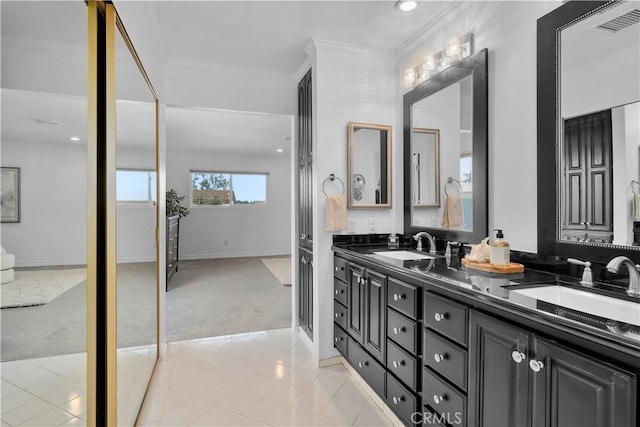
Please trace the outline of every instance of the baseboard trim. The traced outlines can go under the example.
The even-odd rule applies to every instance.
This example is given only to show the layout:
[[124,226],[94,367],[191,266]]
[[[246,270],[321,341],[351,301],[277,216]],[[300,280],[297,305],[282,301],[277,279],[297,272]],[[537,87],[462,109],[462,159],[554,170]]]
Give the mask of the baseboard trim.
[[[15,268],[24,268],[47,267],[74,266],[79,267],[86,267],[86,259],[78,260],[40,260],[16,262]],[[117,260],[117,264],[155,262],[155,259],[151,257],[141,257],[137,258],[121,258]]]
[[341,357],[341,363],[350,374],[366,392],[379,409],[387,416],[394,426],[403,427],[405,425],[378,394],[372,389],[360,375],[345,359]]
[[229,253],[218,253],[196,254],[187,254],[189,255],[181,254],[179,256],[180,260],[201,260],[216,259],[237,258],[258,257],[262,257],[291,256],[291,254],[284,254],[280,252],[231,252]]

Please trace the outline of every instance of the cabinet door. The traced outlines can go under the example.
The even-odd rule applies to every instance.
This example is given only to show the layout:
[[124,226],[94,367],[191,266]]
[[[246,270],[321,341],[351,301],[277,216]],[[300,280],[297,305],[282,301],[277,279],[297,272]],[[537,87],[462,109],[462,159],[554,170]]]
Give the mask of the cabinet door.
[[350,264],[349,266],[348,283],[349,287],[348,294],[348,320],[347,324],[348,332],[356,341],[362,343],[364,326],[363,311],[364,304],[363,303],[365,284],[364,273],[364,269],[358,266]]
[[636,402],[637,378],[633,375],[542,339],[536,339],[534,351],[535,358],[529,361],[528,366],[532,373],[533,396],[532,413],[534,426],[574,426],[587,427],[592,426],[627,427],[636,426]]
[[385,321],[386,315],[386,300],[387,276],[367,270],[366,274],[365,283],[364,308],[363,312],[365,319],[364,325],[365,331],[363,338],[363,342],[366,349],[379,360],[384,363],[384,350],[386,343],[386,325]]
[[312,253],[302,250],[300,251],[299,270],[298,313],[298,324],[307,334],[311,339],[313,335],[313,294],[312,290],[313,276]]
[[483,426],[487,427],[502,426],[528,426],[529,386],[528,350],[530,339],[530,335],[519,329],[471,310],[470,317],[468,414],[469,426]]

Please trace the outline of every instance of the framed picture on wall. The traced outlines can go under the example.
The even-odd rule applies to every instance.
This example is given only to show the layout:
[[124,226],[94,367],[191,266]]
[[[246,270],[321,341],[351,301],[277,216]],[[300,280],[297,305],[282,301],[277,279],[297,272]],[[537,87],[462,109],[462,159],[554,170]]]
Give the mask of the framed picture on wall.
[[1,187],[0,204],[0,222],[5,223],[15,223],[20,222],[20,168],[12,167],[1,167],[0,183]]

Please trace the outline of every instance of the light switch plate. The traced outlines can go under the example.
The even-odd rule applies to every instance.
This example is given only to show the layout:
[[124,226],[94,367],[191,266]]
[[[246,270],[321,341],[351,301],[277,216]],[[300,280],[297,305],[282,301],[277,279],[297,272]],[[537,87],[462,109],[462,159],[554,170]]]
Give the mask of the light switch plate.
[[377,220],[375,219],[370,218],[368,221],[368,229],[370,233],[375,233],[377,229]]
[[354,219],[349,219],[348,222],[348,229],[347,231],[351,233],[355,233],[356,231],[356,220]]

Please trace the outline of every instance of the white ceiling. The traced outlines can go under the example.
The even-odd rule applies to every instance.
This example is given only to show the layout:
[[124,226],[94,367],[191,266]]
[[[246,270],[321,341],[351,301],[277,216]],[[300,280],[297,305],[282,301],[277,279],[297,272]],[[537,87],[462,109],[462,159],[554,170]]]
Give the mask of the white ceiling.
[[[312,38],[376,49],[395,50],[435,19],[454,2],[422,1],[413,13],[403,13],[395,10],[393,0],[356,1],[175,1],[149,1],[146,8],[157,25],[168,60],[216,64],[234,68],[250,67],[256,70],[294,75],[305,58],[304,48]],[[260,154],[274,153],[277,148],[290,149],[291,118],[282,116],[214,110],[175,108],[169,107],[166,114],[169,149],[174,142],[182,148]],[[69,143],[69,137],[78,133],[84,140],[84,98],[23,91],[7,92],[3,86],[2,99],[2,140]],[[1,1],[3,42],[12,39],[61,45],[85,46],[87,33],[76,24],[85,18],[81,0],[61,1]],[[152,105],[133,102],[119,105],[119,117],[132,118],[119,126],[120,145],[143,146],[150,136],[142,129],[136,129],[136,123],[145,123]],[[53,118],[62,126],[32,125],[22,117]],[[3,62],[3,68],[12,65]]]

